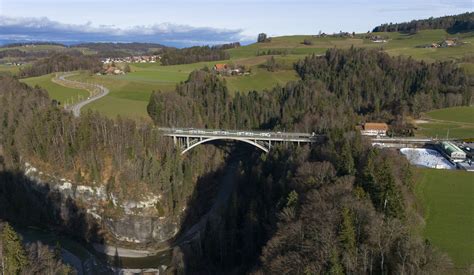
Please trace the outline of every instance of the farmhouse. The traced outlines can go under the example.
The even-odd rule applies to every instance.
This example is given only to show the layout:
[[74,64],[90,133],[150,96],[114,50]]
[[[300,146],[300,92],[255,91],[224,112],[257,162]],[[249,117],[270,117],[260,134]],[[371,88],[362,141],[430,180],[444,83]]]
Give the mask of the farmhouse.
[[371,136],[386,136],[386,134],[388,130],[388,125],[385,123],[377,123],[369,122],[364,124],[362,129],[361,132],[362,135]]
[[215,64],[213,68],[213,70],[219,73],[223,73],[228,71],[228,67],[227,64],[223,64],[222,63],[218,64]]
[[448,40],[444,40],[440,45],[440,47],[451,47],[456,45],[456,41],[452,39],[446,39]]

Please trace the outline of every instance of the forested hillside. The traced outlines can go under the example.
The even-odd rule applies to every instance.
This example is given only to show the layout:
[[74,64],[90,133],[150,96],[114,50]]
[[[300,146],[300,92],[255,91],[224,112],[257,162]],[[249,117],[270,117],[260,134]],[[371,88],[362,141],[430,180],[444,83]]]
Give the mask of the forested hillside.
[[12,78],[2,77],[0,81],[0,122],[0,144],[2,148],[2,161],[7,170],[14,171],[21,169],[25,162],[30,162],[42,171],[58,176],[73,179],[76,184],[95,185],[106,185],[108,191],[119,199],[130,199],[137,198],[145,194],[163,194],[162,207],[165,216],[177,215],[186,204],[186,198],[192,193],[194,182],[198,176],[216,167],[222,155],[214,150],[207,154],[196,154],[184,159],[180,157],[171,140],[162,137],[148,124],[137,124],[134,120],[124,119],[111,120],[95,113],[84,113],[79,120],[53,104],[44,90],[32,89]]
[[351,105],[355,112],[362,114],[373,113],[380,115],[385,111],[392,115],[408,113],[416,116],[423,112],[431,109],[463,105],[469,105],[473,96],[468,77],[455,62],[443,62],[427,63],[414,60],[410,58],[392,57],[382,51],[352,48],[348,50],[329,49],[323,57],[313,55],[299,61],[294,67],[303,80],[313,79],[324,83],[325,88],[336,94],[338,98]]
[[433,29],[446,29],[449,33],[468,32],[474,30],[474,12],[467,12],[462,14],[449,16],[445,16],[436,18],[431,17],[431,18],[419,20],[413,20],[409,22],[399,23],[392,24],[392,23],[387,24],[383,24],[374,28],[372,32],[396,32],[415,33],[420,30]]
[[210,61],[225,60],[230,58],[229,54],[224,50],[228,48],[233,48],[237,46],[237,44],[226,44],[228,45],[214,46],[216,47],[202,46],[198,46],[186,48],[181,49],[169,48],[164,49],[161,58],[161,65],[169,65],[186,64],[199,62],[206,61]]
[[275,148],[269,155],[263,156],[256,155],[242,163],[238,189],[224,215],[225,222],[209,226],[201,241],[203,247],[188,256],[189,272],[216,273],[287,274],[384,274],[429,274],[441,272],[453,266],[450,259],[412,232],[423,221],[413,209],[413,178],[411,169],[407,161],[393,151],[383,151],[373,148],[355,133],[342,133],[336,130],[332,132],[327,143],[319,148]]
[[226,84],[220,77],[204,70],[193,72],[187,81],[177,86],[176,92],[156,92],[152,94],[148,107],[148,112],[157,125],[175,127],[196,127],[246,129],[291,129],[310,132],[324,132],[333,127],[347,130],[352,128],[359,119],[375,119],[397,124],[403,124],[403,115],[419,115],[421,111],[451,106],[467,105],[471,101],[472,89],[465,74],[456,64],[448,62],[429,64],[402,57],[394,58],[381,51],[352,48],[348,50],[331,49],[322,57],[313,55],[297,63],[294,67],[301,77],[301,81],[288,83],[285,87],[278,87],[263,92],[237,93],[233,96],[229,94]]
[[[197,127],[243,129],[295,129],[307,131],[316,131],[321,132],[328,128],[330,123],[341,113],[347,113],[346,106],[337,101],[335,96],[324,90],[321,85],[313,81],[289,83],[285,88],[276,88],[270,91],[259,92],[251,92],[247,94],[236,93],[232,98],[229,93],[225,83],[220,77],[205,71],[196,71],[190,74],[189,80],[177,87],[176,92],[165,93],[157,92],[152,94],[148,108],[148,112],[157,125],[181,127]],[[346,128],[353,124],[352,117],[349,113],[345,118],[339,117],[339,127]]]
[[100,71],[102,65],[99,60],[96,56],[90,56],[82,55],[79,51],[74,54],[67,54],[57,53],[52,55],[45,58],[40,59],[34,62],[30,65],[19,71],[18,76],[22,78],[26,77],[30,77],[43,75],[55,72],[61,72],[79,70],[88,70],[94,73]]
[[186,263],[190,272],[217,273],[293,274],[402,273],[418,274],[438,272],[452,267],[450,259],[412,232],[423,222],[414,207],[413,176],[408,162],[394,151],[375,149],[354,130],[355,124],[363,120],[378,120],[390,122],[392,127],[403,125],[405,115],[417,115],[422,111],[436,107],[461,105],[470,103],[471,90],[465,73],[452,63],[425,63],[406,58],[393,58],[379,50],[351,49],[345,50],[328,50],[323,57],[311,56],[297,63],[295,67],[302,79],[268,91],[230,95],[225,82],[218,76],[206,70],[196,71],[172,93],[156,92],[151,96],[148,111],[156,124],[161,126],[253,129],[278,129],[325,133],[326,141],[311,148],[274,148],[269,155],[261,156],[257,153],[251,158],[241,162],[238,189],[224,215],[225,222],[208,225],[199,249],[189,251]]

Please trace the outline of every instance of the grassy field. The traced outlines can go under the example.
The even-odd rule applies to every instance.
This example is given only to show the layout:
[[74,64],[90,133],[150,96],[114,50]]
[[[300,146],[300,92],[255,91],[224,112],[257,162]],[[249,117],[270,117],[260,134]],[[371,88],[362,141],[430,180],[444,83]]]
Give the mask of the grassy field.
[[[271,42],[265,43],[257,43],[242,47],[228,50],[233,59],[245,57],[254,56],[259,52],[271,49],[278,50],[286,50],[288,54],[295,55],[305,55],[313,53],[318,54],[324,53],[329,48],[348,48],[352,46],[356,47],[373,48],[382,48],[391,55],[398,55],[411,56],[414,58],[429,61],[452,59],[458,59],[467,56],[474,56],[474,34],[470,33],[457,35],[450,35],[444,30],[424,30],[412,35],[397,33],[374,33],[388,38],[386,43],[375,43],[365,38],[365,34],[357,34],[354,38],[324,37],[319,38],[309,35],[288,36],[272,38]],[[440,42],[449,37],[459,37],[466,43],[458,47],[442,48],[423,48],[419,46]],[[305,45],[302,43],[305,39],[311,41],[313,45]]]
[[[110,89],[111,93],[105,97],[85,107],[87,109],[97,110],[107,115],[114,117],[119,114],[130,117],[147,117],[146,108],[150,94],[153,90],[168,91],[174,90],[176,84],[187,79],[190,72],[205,67],[211,68],[216,63],[229,63],[246,66],[253,72],[248,76],[239,76],[225,77],[230,92],[246,92],[254,90],[259,91],[272,88],[277,85],[285,85],[288,81],[297,80],[298,76],[292,68],[293,63],[309,54],[322,54],[329,48],[348,48],[352,46],[370,48],[382,48],[392,55],[408,55],[428,61],[450,59],[456,59],[467,56],[472,56],[474,52],[474,33],[455,35],[467,43],[459,47],[431,49],[419,48],[418,46],[439,42],[451,36],[443,30],[425,30],[413,35],[409,35],[397,33],[378,33],[389,38],[387,43],[375,43],[365,38],[365,34],[359,34],[352,38],[330,37],[317,37],[306,35],[275,37],[268,43],[258,43],[227,50],[230,54],[231,60],[168,66],[162,66],[158,64],[130,64],[132,72],[125,75],[113,76],[97,76],[84,73],[76,77],[81,80],[100,83]],[[446,135],[447,128],[450,128],[450,135],[462,137],[470,136],[473,128],[463,122],[454,123],[443,121],[435,123],[424,124],[418,134],[427,136]],[[287,54],[274,56],[278,62],[284,65],[282,70],[274,72],[269,72],[260,66],[271,56],[262,56],[257,53],[271,49],[285,51]],[[461,65],[469,72],[474,73],[474,63],[465,62]],[[26,50],[44,50],[55,46],[37,46]],[[305,39],[311,41],[312,45],[306,45],[302,43]],[[25,81],[32,83],[38,80],[30,79]],[[59,96],[53,86],[55,96]]]
[[[131,64],[131,72],[125,75],[109,76],[103,76],[91,75],[85,72],[70,78],[82,81],[87,81],[101,84],[110,89],[110,93],[105,97],[86,106],[85,109],[97,110],[111,117],[119,115],[136,118],[148,118],[146,108],[150,95],[152,91],[173,91],[178,83],[186,80],[192,71],[205,67],[212,68],[217,62],[199,62],[201,63],[167,66],[163,66],[151,63],[135,64]],[[237,60],[232,60],[232,63],[248,66],[253,70],[251,76],[236,76],[224,77],[231,92],[239,91],[246,92],[253,90],[260,91],[264,89],[270,89],[277,85],[284,85],[289,81],[299,79],[294,70],[290,70],[293,57],[277,57],[283,64],[288,63],[290,67],[285,67],[283,70],[272,73],[258,66],[265,62],[268,57],[255,57],[253,58],[245,58]]]
[[62,103],[77,101],[79,95],[83,98],[89,96],[89,92],[81,89],[68,88],[52,82],[53,74],[50,74],[41,76],[24,79],[20,80],[32,87],[37,86],[47,90],[50,97],[59,101]]
[[468,268],[474,261],[474,173],[465,171],[453,170],[417,169],[419,177],[416,187],[416,193],[423,206],[423,210],[426,223],[423,233],[425,238],[441,250],[447,253],[453,259],[456,268]]
[[14,74],[18,73],[20,69],[23,66],[13,66],[4,64],[0,64],[0,73],[7,73]]
[[471,123],[474,124],[474,106],[469,107],[465,106],[461,106],[463,107],[456,107],[434,110],[427,113],[427,114],[430,118],[440,120],[459,122]]
[[470,138],[474,138],[474,106],[455,107],[435,110],[426,113],[423,118],[425,122],[417,125],[418,128],[417,135],[431,137]]

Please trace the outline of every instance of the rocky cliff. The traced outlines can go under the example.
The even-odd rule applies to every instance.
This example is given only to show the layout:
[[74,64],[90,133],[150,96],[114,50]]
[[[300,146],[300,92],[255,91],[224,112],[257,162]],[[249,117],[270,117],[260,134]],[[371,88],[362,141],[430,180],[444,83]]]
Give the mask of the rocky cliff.
[[[160,214],[159,207],[161,198],[161,194],[143,194],[139,200],[120,200],[114,194],[107,192],[106,187],[94,182],[89,186],[75,184],[72,180],[64,178],[58,178],[40,171],[29,163],[24,164],[24,174],[28,180],[22,184],[28,191],[36,193],[37,200],[46,197],[45,202],[32,202],[47,207],[46,211],[52,211],[61,222],[69,227],[74,224],[73,220],[81,216],[81,220],[87,224],[87,235],[100,234],[101,240],[122,246],[135,248],[155,246],[172,238],[178,231],[179,217],[166,217]],[[77,228],[68,228],[69,231]]]

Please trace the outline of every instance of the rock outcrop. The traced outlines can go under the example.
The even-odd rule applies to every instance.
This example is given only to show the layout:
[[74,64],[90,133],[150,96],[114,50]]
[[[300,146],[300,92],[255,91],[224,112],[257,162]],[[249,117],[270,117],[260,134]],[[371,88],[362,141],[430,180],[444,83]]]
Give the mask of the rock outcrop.
[[[92,186],[78,185],[67,179],[63,178],[59,179],[51,175],[43,173],[29,163],[25,163],[24,168],[24,174],[31,182],[31,189],[41,193],[51,193],[42,195],[49,196],[53,194],[59,195],[60,198],[56,200],[55,208],[60,210],[50,210],[53,211],[59,211],[59,215],[66,223],[75,217],[70,216],[77,212],[85,213],[88,220],[96,224],[105,240],[113,242],[119,245],[135,247],[145,247],[150,244],[157,244],[162,243],[175,236],[178,231],[178,225],[179,217],[169,217],[161,216],[157,210],[157,206],[160,202],[161,196],[156,194],[144,194],[140,200],[119,200],[114,194],[108,193],[105,186],[93,182]],[[71,200],[77,207],[80,211],[71,209]]]

